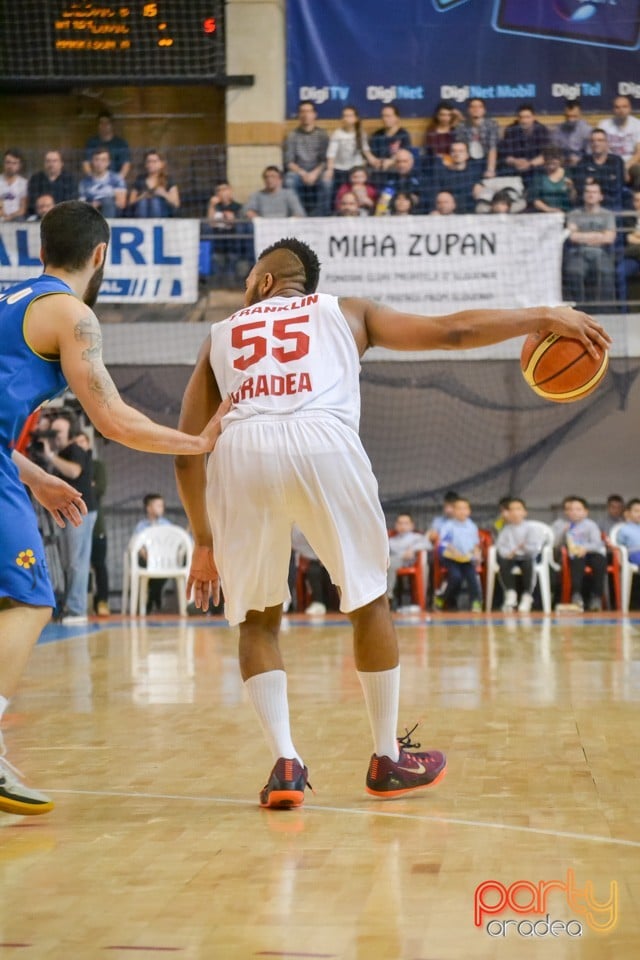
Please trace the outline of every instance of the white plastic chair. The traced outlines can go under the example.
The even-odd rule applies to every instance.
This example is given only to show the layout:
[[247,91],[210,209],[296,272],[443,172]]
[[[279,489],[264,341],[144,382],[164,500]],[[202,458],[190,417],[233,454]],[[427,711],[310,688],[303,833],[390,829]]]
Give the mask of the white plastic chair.
[[[152,526],[132,536],[124,555],[122,597],[122,612],[127,613],[127,599],[130,614],[135,615],[137,611],[142,616],[146,615],[146,610],[149,580],[155,578],[176,579],[180,616],[187,616],[186,586],[191,564],[193,549],[191,538],[183,528],[172,524],[157,526]],[[140,552],[143,548],[146,552],[146,567],[140,566]]]
[[[551,584],[550,568],[559,569],[553,557],[553,544],[554,536],[551,527],[541,521],[528,521],[538,529],[542,539],[542,549],[534,565],[534,569],[540,590],[543,611],[550,614],[552,607]],[[486,611],[491,612],[495,585],[495,579],[499,571],[496,545],[492,544],[488,549],[487,558],[486,593]],[[513,570],[518,571],[517,565]]]
[[620,571],[621,591],[620,604],[622,612],[629,612],[633,578],[635,574],[640,574],[640,565],[630,562],[628,548],[624,545],[619,543],[617,537],[622,524],[616,524],[611,530],[609,534],[609,539],[612,546],[618,553],[620,565]]

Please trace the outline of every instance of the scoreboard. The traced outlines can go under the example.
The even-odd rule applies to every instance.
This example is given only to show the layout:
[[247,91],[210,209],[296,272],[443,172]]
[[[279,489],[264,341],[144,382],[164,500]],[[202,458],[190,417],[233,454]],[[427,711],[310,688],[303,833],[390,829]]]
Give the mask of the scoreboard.
[[154,83],[225,82],[224,0],[134,0],[120,3],[86,2],[82,0],[0,0],[0,85],[18,88],[36,85],[42,89],[68,84],[98,82],[105,84]]

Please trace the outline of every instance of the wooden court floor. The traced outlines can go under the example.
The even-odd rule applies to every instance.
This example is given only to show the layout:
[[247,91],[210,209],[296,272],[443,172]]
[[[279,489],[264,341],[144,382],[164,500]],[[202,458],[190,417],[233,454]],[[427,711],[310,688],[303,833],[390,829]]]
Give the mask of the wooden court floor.
[[317,623],[292,616],[282,642],[288,666],[294,737],[315,788],[300,811],[263,811],[256,799],[272,765],[238,677],[235,632],[218,619],[109,620],[74,629],[48,628],[36,649],[4,730],[10,757],[32,784],[50,793],[57,803],[52,814],[28,819],[0,815],[0,960],[83,960],[170,956],[180,960],[250,960],[265,957],[359,960],[475,960],[549,958],[637,960],[640,952],[640,620],[603,615],[519,618],[446,616],[397,620],[403,660],[401,724],[422,723],[415,735],[422,743],[448,752],[449,776],[429,793],[384,804],[366,796],[364,780],[371,744],[346,621],[336,616]]

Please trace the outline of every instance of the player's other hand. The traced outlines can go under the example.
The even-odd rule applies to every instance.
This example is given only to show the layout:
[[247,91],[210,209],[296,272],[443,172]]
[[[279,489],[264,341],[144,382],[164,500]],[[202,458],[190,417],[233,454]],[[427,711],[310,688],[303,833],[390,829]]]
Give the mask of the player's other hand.
[[232,406],[231,398],[228,396],[222,401],[213,417],[210,420],[200,435],[204,443],[204,448],[203,452],[211,452],[221,433],[222,427],[221,425],[223,417],[229,412]]
[[602,352],[608,350],[612,342],[611,337],[600,323],[584,312],[568,307],[559,307],[548,310],[548,328],[551,332],[577,340],[582,342],[592,356],[597,359],[601,356]]
[[197,608],[206,611],[209,606],[209,601],[212,597],[214,605],[218,605],[220,601],[220,584],[219,575],[216,567],[212,548],[205,546],[195,546],[193,554],[189,576],[187,583],[187,599],[192,598]]
[[78,527],[87,513],[87,506],[81,494],[64,480],[43,472],[36,482],[32,482],[30,486],[31,491],[38,502],[50,512],[59,527],[64,528],[66,519],[73,527]]

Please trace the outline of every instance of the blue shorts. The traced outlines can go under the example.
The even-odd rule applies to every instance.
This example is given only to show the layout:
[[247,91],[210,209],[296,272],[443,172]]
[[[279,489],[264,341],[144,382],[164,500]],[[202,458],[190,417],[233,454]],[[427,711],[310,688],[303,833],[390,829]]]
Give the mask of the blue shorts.
[[36,516],[25,487],[19,479],[18,471],[6,448],[0,447],[0,598],[7,597],[27,605],[55,607],[56,603],[47,566],[43,541],[37,525]]

